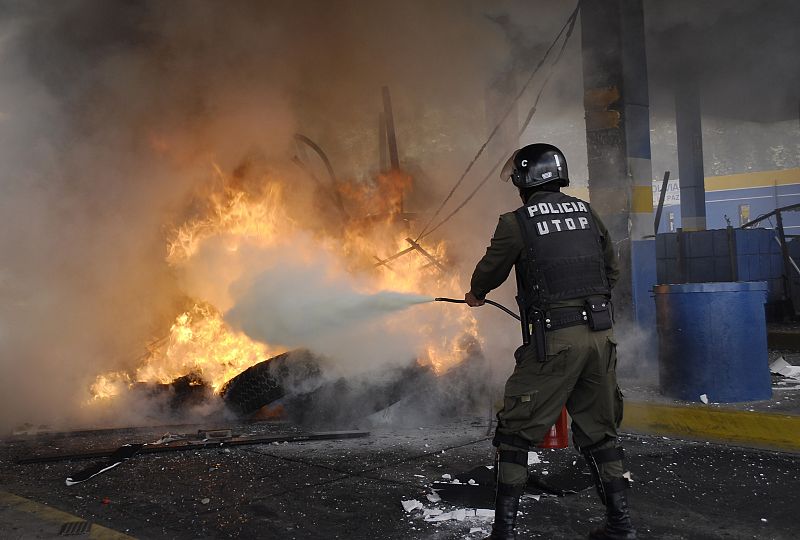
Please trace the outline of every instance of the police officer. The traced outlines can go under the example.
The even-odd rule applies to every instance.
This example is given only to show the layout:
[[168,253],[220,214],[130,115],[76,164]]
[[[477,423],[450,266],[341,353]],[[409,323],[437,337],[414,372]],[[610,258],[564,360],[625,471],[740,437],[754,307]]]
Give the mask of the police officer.
[[501,215],[490,245],[475,269],[465,301],[472,307],[483,305],[486,294],[505,282],[513,266],[516,271],[518,301],[523,321],[523,344],[515,353],[516,365],[504,388],[504,406],[497,415],[498,423],[493,443],[497,448],[497,484],[495,520],[490,539],[513,539],[520,497],[527,481],[528,450],[542,441],[565,405],[572,418],[573,441],[588,463],[601,500],[607,508],[605,525],[591,532],[589,539],[636,539],[626,500],[627,481],[623,476],[623,451],[616,441],[622,414],[622,396],[616,381],[616,343],[612,332],[611,291],[620,273],[608,231],[586,202],[559,192],[569,181],[566,158],[558,148],[547,144],[531,144],[516,151],[503,169],[502,178],[511,180],[518,189],[524,205],[516,211]]

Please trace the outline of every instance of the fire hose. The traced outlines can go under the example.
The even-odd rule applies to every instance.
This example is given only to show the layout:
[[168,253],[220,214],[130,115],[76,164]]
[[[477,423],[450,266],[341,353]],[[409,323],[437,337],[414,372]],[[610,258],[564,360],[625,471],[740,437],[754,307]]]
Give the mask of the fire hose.
[[[500,309],[519,321],[521,317],[506,307],[498,303],[491,300],[485,299],[485,303],[496,307]],[[466,300],[455,299],[451,298],[440,297],[434,298],[434,302],[435,301],[454,303],[466,303]]]

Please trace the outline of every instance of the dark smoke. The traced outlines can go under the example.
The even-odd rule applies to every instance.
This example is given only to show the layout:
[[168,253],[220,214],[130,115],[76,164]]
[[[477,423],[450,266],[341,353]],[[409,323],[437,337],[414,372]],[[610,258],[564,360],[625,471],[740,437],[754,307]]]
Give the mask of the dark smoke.
[[[261,174],[283,174],[290,184],[304,182],[289,161],[294,152],[293,133],[302,131],[324,146],[342,178],[368,179],[377,171],[377,123],[381,85],[388,84],[393,93],[402,165],[422,180],[408,202],[410,212],[423,210],[445,191],[488,132],[483,103],[487,87],[510,68],[514,39],[494,21],[503,15],[519,30],[531,23],[541,35],[527,36],[524,45],[532,52],[550,39],[569,11],[542,3],[535,11],[529,3],[344,1],[260,2],[66,0],[62,2],[8,1],[0,3],[0,211],[2,216],[0,278],[0,431],[24,421],[54,425],[87,421],[81,405],[95,376],[110,369],[133,369],[145,343],[162,336],[187,301],[177,275],[164,263],[166,235],[192,214],[191,197],[201,185],[213,181],[212,163],[251,182]],[[491,232],[493,218],[476,226],[474,219],[453,220],[466,261],[474,259]],[[485,194],[486,213],[513,203],[514,197],[497,189]]]
[[674,91],[677,84],[688,79],[694,80],[701,94],[705,169],[706,177],[753,171],[800,167],[800,92],[800,34],[796,31],[800,16],[800,3],[790,0],[737,0],[722,2],[694,2],[690,0],[650,0],[645,2],[645,11],[653,141],[653,173],[659,178],[665,169],[677,174],[677,157],[674,121]]

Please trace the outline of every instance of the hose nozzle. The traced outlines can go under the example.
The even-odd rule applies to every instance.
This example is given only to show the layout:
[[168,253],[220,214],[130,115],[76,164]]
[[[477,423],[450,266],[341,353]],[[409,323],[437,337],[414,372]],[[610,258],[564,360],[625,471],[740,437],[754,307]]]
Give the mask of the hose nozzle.
[[[496,307],[500,309],[505,312],[519,321],[521,317],[506,307],[498,303],[488,299],[485,299],[485,303]],[[438,297],[433,300],[440,302],[457,303],[461,303],[465,304],[467,302],[462,299],[458,299],[442,297]]]

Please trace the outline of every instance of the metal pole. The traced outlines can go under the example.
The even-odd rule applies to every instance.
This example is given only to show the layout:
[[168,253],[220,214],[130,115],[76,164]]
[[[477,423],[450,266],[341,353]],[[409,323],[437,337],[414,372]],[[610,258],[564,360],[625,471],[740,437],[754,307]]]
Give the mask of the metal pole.
[[682,228],[677,228],[677,259],[678,283],[687,283],[686,261],[685,246],[685,241]]
[[387,139],[386,115],[382,112],[379,115],[379,169],[382,174],[388,171],[388,162]]
[[657,235],[659,228],[667,189],[670,175],[670,171],[665,171],[662,183],[658,206],[656,212],[654,222],[654,234]]
[[739,280],[738,274],[737,253],[735,230],[732,226],[727,226],[727,238],[728,242],[729,258],[731,277],[731,281],[735,282]]
[[384,86],[382,89],[383,97],[384,113],[386,125],[386,129],[391,169],[399,170],[399,158],[393,114],[390,92],[388,86]]
[[[382,89],[385,119],[390,163],[392,171],[399,171],[400,167],[395,128],[390,92],[388,86],[384,86]],[[404,214],[404,197],[401,192],[399,204],[399,212]]]
[[797,310],[794,304],[794,300],[790,261],[783,223],[782,214],[779,210],[776,214],[777,229],[781,245],[781,249],[783,261],[784,273],[784,287],[785,294],[793,310],[797,315]]

